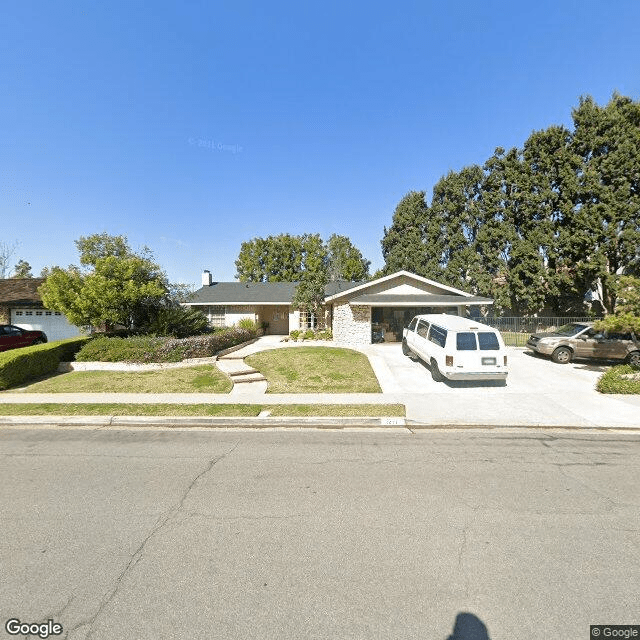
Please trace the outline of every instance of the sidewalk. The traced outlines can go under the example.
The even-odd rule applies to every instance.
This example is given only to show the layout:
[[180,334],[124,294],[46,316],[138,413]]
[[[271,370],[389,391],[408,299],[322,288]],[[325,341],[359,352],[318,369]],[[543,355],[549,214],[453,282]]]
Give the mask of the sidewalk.
[[[194,404],[405,404],[407,423],[417,426],[465,426],[502,427],[509,426],[563,428],[625,428],[640,429],[640,399],[634,396],[603,396],[577,392],[569,396],[565,393],[548,394],[542,399],[529,394],[515,393],[492,397],[486,388],[464,389],[464,399],[448,393],[410,394],[395,393],[363,394],[241,394],[131,394],[112,393],[90,394],[46,394],[0,393],[0,403],[117,403],[144,404],[149,403]],[[305,418],[299,418],[300,423],[304,423]],[[58,423],[62,418],[56,417]]]

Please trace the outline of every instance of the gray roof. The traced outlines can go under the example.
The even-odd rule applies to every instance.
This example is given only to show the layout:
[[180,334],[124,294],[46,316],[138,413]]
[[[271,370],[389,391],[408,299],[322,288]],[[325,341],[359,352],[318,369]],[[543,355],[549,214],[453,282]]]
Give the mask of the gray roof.
[[493,300],[488,298],[473,296],[430,294],[424,294],[408,295],[386,294],[365,294],[348,300],[350,304],[358,305],[358,304],[370,306],[437,306],[484,305],[493,304]]
[[[215,282],[210,285],[202,287],[188,298],[188,303],[197,304],[225,305],[242,304],[290,304],[299,282],[266,282],[256,283],[234,282]],[[355,282],[337,281],[328,283],[325,288],[325,295],[329,296],[354,287],[361,283]]]

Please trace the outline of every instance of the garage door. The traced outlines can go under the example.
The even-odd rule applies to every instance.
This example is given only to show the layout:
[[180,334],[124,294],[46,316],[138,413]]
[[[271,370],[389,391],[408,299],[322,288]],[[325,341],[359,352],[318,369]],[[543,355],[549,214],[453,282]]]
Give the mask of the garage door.
[[75,326],[70,324],[62,313],[40,309],[19,308],[11,310],[11,324],[24,329],[42,331],[46,334],[49,341],[58,340],[82,335],[81,331]]

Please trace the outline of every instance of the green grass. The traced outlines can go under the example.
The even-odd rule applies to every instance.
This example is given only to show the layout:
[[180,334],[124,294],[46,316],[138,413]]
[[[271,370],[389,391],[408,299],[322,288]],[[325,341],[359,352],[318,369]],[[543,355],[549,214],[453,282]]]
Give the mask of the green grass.
[[192,416],[213,417],[254,417],[264,410],[270,411],[272,416],[313,417],[350,417],[406,416],[404,405],[396,404],[340,405],[334,404],[276,405],[206,404],[118,404],[76,403],[72,404],[42,403],[33,404],[13,403],[0,405],[0,415],[11,416],[169,416],[188,417]]
[[528,339],[531,334],[530,333],[514,332],[502,331],[504,332],[500,332],[504,342],[506,346],[518,346],[522,347],[525,346]]
[[[640,370],[629,365],[618,365],[611,368],[600,377],[596,386],[597,390],[602,393],[613,394],[640,394]],[[628,374],[637,374],[638,378],[634,379],[622,377]]]
[[194,392],[211,393],[228,393],[232,387],[232,381],[213,365],[200,365],[192,367],[139,372],[125,371],[81,371],[57,375],[33,384],[27,388],[27,392],[38,393],[99,393],[103,392],[120,393],[190,393]]
[[381,391],[376,377],[366,356],[350,349],[314,346],[277,349],[256,353],[246,358],[245,362],[261,372],[268,382],[267,393],[376,393]]

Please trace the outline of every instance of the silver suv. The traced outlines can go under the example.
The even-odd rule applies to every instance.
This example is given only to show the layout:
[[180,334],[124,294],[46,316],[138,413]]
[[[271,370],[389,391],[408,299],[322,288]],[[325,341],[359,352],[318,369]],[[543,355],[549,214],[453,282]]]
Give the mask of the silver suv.
[[593,322],[568,323],[552,332],[531,335],[526,346],[536,353],[550,356],[553,361],[560,364],[570,363],[574,358],[580,358],[624,361],[634,366],[640,366],[640,340],[631,333],[598,332],[593,327]]

